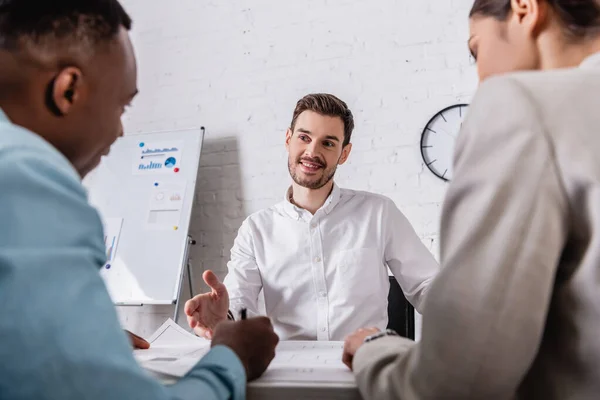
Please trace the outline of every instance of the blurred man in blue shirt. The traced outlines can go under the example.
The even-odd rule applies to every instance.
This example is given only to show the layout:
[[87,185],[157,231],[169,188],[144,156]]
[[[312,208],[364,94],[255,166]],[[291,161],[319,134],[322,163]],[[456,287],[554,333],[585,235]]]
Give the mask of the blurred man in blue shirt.
[[115,310],[98,271],[105,261],[102,226],[97,213],[88,203],[80,179],[96,166],[122,132],[121,115],[137,92],[136,62],[128,34],[132,22],[117,0],[0,0],[0,222],[0,344],[0,399],[68,400],[75,399],[244,399],[246,381],[262,374],[273,357],[277,338],[268,318],[222,323],[215,331],[211,351],[177,384],[167,387],[150,378],[136,363],[126,335],[120,327]]

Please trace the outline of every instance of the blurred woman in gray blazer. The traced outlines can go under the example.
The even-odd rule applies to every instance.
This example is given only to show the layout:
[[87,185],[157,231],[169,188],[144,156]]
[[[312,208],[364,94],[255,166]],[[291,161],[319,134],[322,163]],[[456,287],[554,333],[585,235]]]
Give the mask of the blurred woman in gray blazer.
[[346,339],[344,359],[354,371],[364,399],[600,399],[600,0],[476,0],[471,10],[469,47],[477,62],[481,83],[456,144],[454,177],[445,200],[441,226],[441,272],[431,286],[424,307],[423,332],[419,344],[389,334],[378,334],[370,329],[360,330]]

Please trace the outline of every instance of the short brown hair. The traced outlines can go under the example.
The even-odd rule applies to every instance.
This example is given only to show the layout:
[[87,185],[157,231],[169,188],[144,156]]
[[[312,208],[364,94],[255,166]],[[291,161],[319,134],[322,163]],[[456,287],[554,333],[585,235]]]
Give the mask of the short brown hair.
[[298,101],[294,112],[290,127],[293,133],[298,116],[305,111],[312,111],[325,116],[338,117],[344,122],[344,137],[343,146],[349,145],[354,126],[353,115],[346,103],[335,96],[330,94],[317,93],[317,94],[308,94]]
[[[556,12],[564,27],[566,32],[572,37],[579,38],[591,35],[597,35],[600,31],[600,0],[545,0],[548,4]],[[475,0],[469,15],[470,17],[479,16],[492,17],[500,21],[505,21],[511,13],[512,9],[510,0]]]

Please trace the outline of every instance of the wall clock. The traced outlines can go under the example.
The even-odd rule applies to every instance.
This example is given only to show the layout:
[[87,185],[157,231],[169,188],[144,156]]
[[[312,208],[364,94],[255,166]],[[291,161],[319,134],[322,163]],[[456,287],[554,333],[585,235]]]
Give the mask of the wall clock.
[[422,158],[425,164],[431,172],[439,178],[445,181],[450,181],[452,177],[452,165],[455,141],[460,129],[469,104],[455,104],[444,109],[435,114],[429,121],[422,132],[420,145]]

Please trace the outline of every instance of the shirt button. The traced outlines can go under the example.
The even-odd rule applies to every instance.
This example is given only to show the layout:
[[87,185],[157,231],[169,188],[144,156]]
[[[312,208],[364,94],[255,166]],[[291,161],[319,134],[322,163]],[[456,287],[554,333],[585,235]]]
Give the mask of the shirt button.
[[319,263],[321,260],[321,258],[319,257],[315,257],[315,262]]
[[320,294],[319,295],[322,297],[326,297],[326,292],[322,291],[318,293]]
[[318,226],[317,225],[316,223],[312,223],[311,226],[312,229],[314,229]]
[[325,332],[326,330],[325,326],[324,328],[323,326],[321,329],[322,332]]

